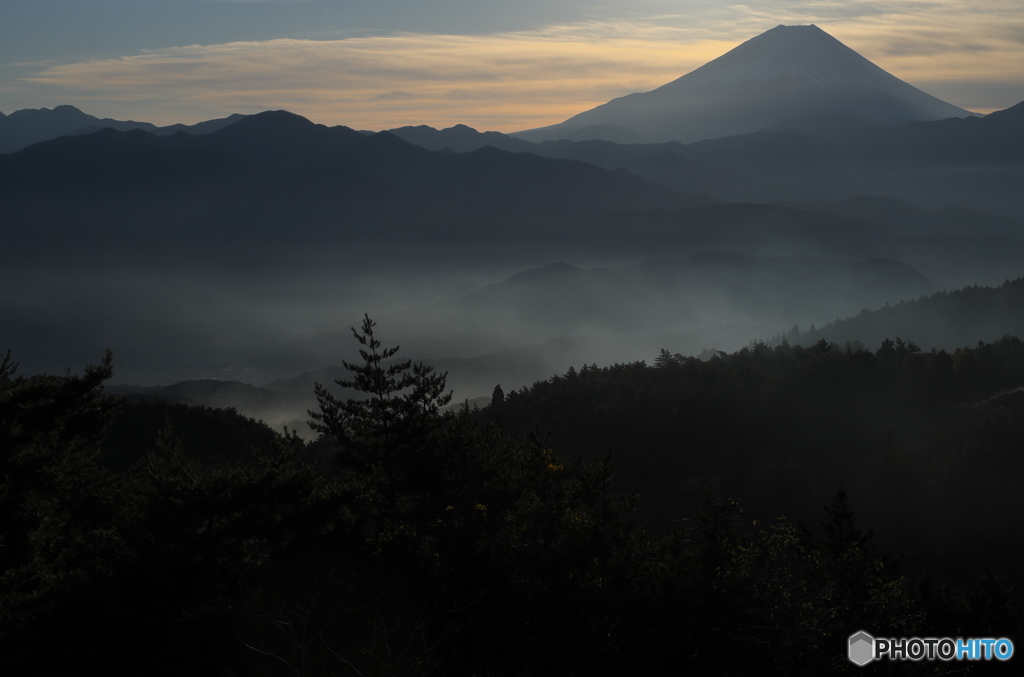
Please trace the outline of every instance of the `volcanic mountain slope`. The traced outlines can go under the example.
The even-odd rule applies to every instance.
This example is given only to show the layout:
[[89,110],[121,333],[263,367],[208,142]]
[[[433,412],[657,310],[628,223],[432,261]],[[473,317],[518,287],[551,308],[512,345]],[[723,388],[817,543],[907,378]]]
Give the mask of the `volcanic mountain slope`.
[[754,132],[787,118],[819,114],[854,116],[885,125],[968,116],[972,114],[925,93],[891,75],[814,25],[806,26],[779,26],[747,41],[722,56],[672,82],[650,92],[629,94],[577,115],[557,125],[521,132],[515,135],[533,142],[561,138],[618,140],[630,131],[651,142],[674,140],[685,142]]

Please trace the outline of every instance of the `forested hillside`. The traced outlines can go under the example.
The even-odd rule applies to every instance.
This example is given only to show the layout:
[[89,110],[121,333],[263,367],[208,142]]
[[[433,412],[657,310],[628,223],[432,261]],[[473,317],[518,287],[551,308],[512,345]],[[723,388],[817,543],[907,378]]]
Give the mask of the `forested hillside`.
[[[1002,671],[1024,624],[1024,102],[1024,4],[927,2],[684,3],[533,3],[210,0],[181,3],[8,0],[0,14],[0,107],[0,169],[0,676],[621,677],[864,674],[869,651],[894,659],[866,670],[891,674],[958,675]],[[824,30],[854,39],[862,55]]]
[[[756,515],[784,514],[812,522],[816,513],[808,497],[825,497],[838,486],[846,487],[869,522],[885,526],[879,533],[885,545],[907,553],[916,564],[945,572],[999,566],[1006,572],[1022,573],[1004,549],[1024,535],[1011,517],[1023,508],[1015,490],[1024,406],[1024,348],[1018,339],[1009,337],[971,349],[923,352],[912,342],[886,340],[877,351],[838,346],[822,340],[810,347],[761,345],[704,361],[663,352],[652,367],[639,363],[602,368],[586,367],[505,395],[503,403],[485,412],[515,429],[551,430],[551,444],[565,454],[592,457],[611,451],[618,467],[616,483],[621,489],[635,482],[643,499],[638,513],[642,523],[662,531],[698,508],[705,486],[719,495],[741,496]],[[969,551],[959,536],[966,528],[972,532]],[[978,512],[992,519],[977,523]]]
[[[823,338],[833,342],[860,341],[867,345],[878,347],[885,338],[895,336],[913,336],[924,346],[933,346],[952,350],[958,347],[973,346],[978,340],[994,341],[1005,334],[1024,336],[1024,278],[1018,278],[995,287],[983,287],[975,285],[903,301],[872,310],[865,310],[855,316],[802,332],[792,332],[786,337],[789,341],[809,345]],[[782,337],[773,340],[778,343]]]
[[[394,356],[368,318],[356,334],[363,352],[341,384],[362,397],[343,401],[319,385],[311,423],[321,438],[310,446],[227,412],[141,402],[126,405],[102,390],[113,369],[110,357],[81,375],[19,377],[10,355],[0,367],[0,534],[0,647],[13,674],[65,674],[98,669],[109,674],[282,674],[585,674],[619,672],[742,674],[832,673],[858,670],[845,657],[846,638],[859,627],[887,636],[1012,636],[1021,629],[1020,603],[1011,590],[1020,577],[1019,441],[1024,433],[1024,346],[1014,337],[951,352],[923,352],[906,340],[887,341],[875,352],[821,342],[810,348],[759,346],[702,362],[663,351],[652,364],[588,367],[506,394],[497,388],[489,408],[446,415],[445,376]],[[926,672],[934,665],[909,664],[907,670]]]

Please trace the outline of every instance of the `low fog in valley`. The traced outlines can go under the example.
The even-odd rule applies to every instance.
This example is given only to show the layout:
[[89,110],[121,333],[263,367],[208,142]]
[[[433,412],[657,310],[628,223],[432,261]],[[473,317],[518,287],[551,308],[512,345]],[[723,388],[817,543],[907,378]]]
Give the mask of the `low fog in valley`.
[[[210,379],[266,389],[259,404],[233,394],[246,388],[207,387],[188,402],[231,407],[275,425],[304,419],[315,380],[328,381],[356,354],[349,330],[370,313],[388,344],[402,345],[402,355],[446,368],[457,401],[489,397],[494,385],[516,389],[576,366],[652,360],[662,348],[688,356],[726,352],[878,308],[969,285],[996,285],[1019,276],[1024,247],[1018,212],[962,206],[935,189],[923,207],[898,189],[871,196],[845,186],[847,175],[819,169],[815,181],[831,181],[815,203],[802,193],[767,202],[729,202],[730,178],[721,192],[681,193],[622,169],[623,158],[644,158],[644,146],[563,142],[561,156],[589,156],[596,165],[551,156],[546,144],[525,144],[543,155],[481,147],[458,153],[425,149],[385,132],[369,135],[318,126],[283,112],[261,114],[201,136],[152,137],[142,132],[109,132],[56,139],[0,158],[6,186],[5,218],[33,225],[11,233],[7,244],[19,253],[0,273],[9,346],[26,374],[81,369],[112,348],[120,391]],[[788,144],[795,130],[724,139],[723,162],[733,162],[737,148]],[[775,151],[751,181],[776,180],[796,165]],[[1022,166],[995,158],[990,171],[1018,176]],[[929,347],[957,348],[942,335],[917,337]],[[965,172],[954,156],[949,173]]]
[[[169,126],[96,117],[69,105],[0,115],[0,674],[74,674],[96,660],[106,674],[175,674],[357,675],[844,674],[867,661],[851,632],[889,637],[1018,637],[1022,630],[1024,353],[1024,102],[984,116],[944,102],[887,73],[815,26],[778,26],[656,90],[623,96],[550,126],[513,133],[413,125],[373,133],[277,110]],[[223,12],[276,10],[277,3],[199,3]],[[965,666],[922,661],[907,674],[952,674]]]

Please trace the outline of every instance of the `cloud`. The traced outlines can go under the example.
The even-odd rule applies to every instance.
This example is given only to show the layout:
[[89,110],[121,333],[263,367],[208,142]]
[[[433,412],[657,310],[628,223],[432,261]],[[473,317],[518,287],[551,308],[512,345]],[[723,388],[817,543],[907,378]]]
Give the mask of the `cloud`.
[[416,123],[445,124],[464,122],[507,131],[554,122],[620,94],[652,88],[695,68],[733,45],[726,43],[680,43],[661,36],[645,39],[637,28],[619,25],[611,28],[596,26],[553,29],[542,34],[508,34],[472,36],[406,34],[325,41],[286,39],[164,49],[116,59],[47,66],[24,80],[73,93],[76,100],[115,98],[141,103],[162,101],[166,107],[160,121],[170,121],[178,109],[199,104],[225,111],[251,112],[271,108],[288,108],[321,122],[376,129]]
[[[950,2],[893,2],[813,0],[801,3],[773,1],[736,5],[690,3],[687,14],[650,15],[632,20],[580,22],[533,31],[467,35],[406,33],[333,39],[284,39],[168,48],[119,58],[64,64],[41,64],[23,79],[24,84],[85,106],[95,114],[132,117],[163,123],[194,121],[228,113],[286,108],[320,122],[373,130],[420,123],[441,127],[461,122],[482,129],[512,131],[555,123],[620,95],[656,88],[728,51],[738,43],[780,23],[815,23],[901,79],[940,87],[926,90],[945,99],[943,90],[962,97],[978,90],[963,86],[967,81],[993,82],[994,92],[1012,92],[1015,83],[1024,84],[1024,16],[1016,1],[991,0],[964,7]],[[950,102],[979,111],[986,107],[954,97]],[[1005,107],[1024,97],[1024,91],[1016,98],[992,107]]]
[[890,11],[860,18],[856,21],[835,27],[831,33],[886,70],[936,96],[967,109],[984,112],[1007,107],[1024,99],[1024,10],[1017,0],[990,0],[968,6],[950,2],[922,2],[888,3]]

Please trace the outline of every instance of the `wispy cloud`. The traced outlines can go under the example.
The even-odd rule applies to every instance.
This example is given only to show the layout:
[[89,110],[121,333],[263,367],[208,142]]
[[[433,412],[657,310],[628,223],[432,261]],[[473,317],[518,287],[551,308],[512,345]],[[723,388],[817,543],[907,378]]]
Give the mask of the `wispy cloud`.
[[968,109],[985,112],[1017,103],[1024,98],[1024,9],[1017,0],[990,0],[968,6],[950,2],[925,2],[887,3],[891,10],[834,27],[833,34],[885,69],[939,97]]
[[[55,92],[100,114],[121,115],[128,107],[134,117],[164,123],[195,120],[221,113],[286,108],[323,123],[373,129],[424,123],[442,127],[461,122],[480,128],[510,131],[554,123],[620,95],[652,89],[686,73],[750,37],[780,23],[815,23],[890,72],[958,105],[977,110],[1009,105],[1024,97],[1024,16],[1017,0],[988,0],[966,8],[949,1],[908,0],[903,2],[813,0],[801,3],[779,1],[727,6],[696,2],[687,14],[638,17],[635,21],[585,22],[525,32],[473,35],[399,34],[327,40],[290,39],[187,46],[145,52],[123,58],[63,64],[41,64],[22,79],[26,86]],[[978,94],[967,82],[992,83],[992,92],[1012,93],[1015,84],[1023,88],[1018,98],[989,106],[961,98]]]
[[377,129],[413,123],[448,124],[463,122],[491,129],[512,130],[554,122],[614,96],[658,86],[732,47],[730,43],[700,41],[687,44],[666,38],[667,28],[645,38],[637,27],[578,26],[552,29],[543,33],[466,36],[408,34],[325,41],[287,39],[165,49],[117,59],[48,66],[25,78],[27,82],[71,92],[81,101],[114,98],[140,103],[163,101],[162,122],[177,118],[186,108],[202,105],[225,111],[249,112],[271,108],[288,108],[322,122]]

